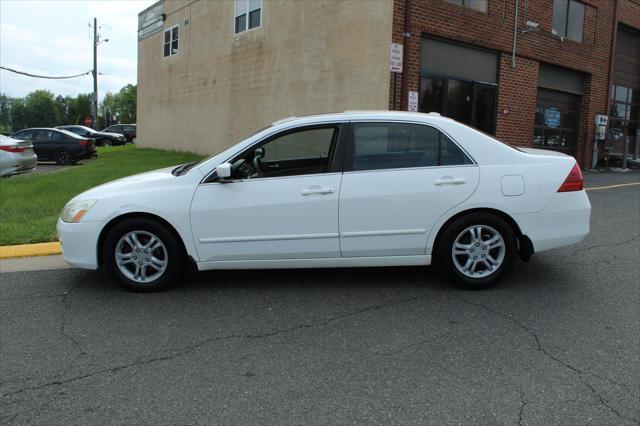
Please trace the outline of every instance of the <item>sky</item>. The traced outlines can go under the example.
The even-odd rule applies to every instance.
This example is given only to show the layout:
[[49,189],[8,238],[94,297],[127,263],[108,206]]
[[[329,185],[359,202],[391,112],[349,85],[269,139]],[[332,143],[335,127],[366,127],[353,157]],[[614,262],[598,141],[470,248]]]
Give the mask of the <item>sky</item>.
[[[129,83],[136,84],[137,72],[137,14],[155,2],[155,0],[88,0],[60,1],[0,0],[0,65],[34,74],[56,76],[78,74],[93,69],[92,31],[88,24],[93,24],[93,18],[97,17],[100,38],[109,40],[98,45],[98,72],[103,74],[98,76],[98,87],[99,99],[103,98],[106,92],[116,92]],[[80,93],[91,93],[93,89],[93,80],[91,75],[65,80],[49,80],[22,76],[0,69],[0,92],[12,97],[22,97],[37,89],[47,89],[55,94],[75,96]]]

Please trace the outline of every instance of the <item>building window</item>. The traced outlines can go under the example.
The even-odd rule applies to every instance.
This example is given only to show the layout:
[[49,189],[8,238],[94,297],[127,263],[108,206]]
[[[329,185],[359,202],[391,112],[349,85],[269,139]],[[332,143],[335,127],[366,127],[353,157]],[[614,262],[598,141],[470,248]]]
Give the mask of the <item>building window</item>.
[[485,13],[489,12],[488,11],[488,6],[489,0],[445,0],[446,2],[466,7],[473,10]]
[[235,0],[235,33],[237,34],[261,26],[261,8],[262,0]]
[[163,47],[164,57],[172,56],[178,54],[179,50],[179,24],[164,31],[164,38]]
[[553,7],[552,33],[557,36],[564,37],[577,42],[583,42],[584,19],[586,7],[584,4],[575,0],[554,0]]
[[632,140],[636,137],[636,132],[640,118],[639,103],[640,105],[640,90],[629,88],[619,85],[612,85],[611,91],[610,118],[610,125],[609,129],[610,135],[614,142],[624,140],[623,138],[627,136]]
[[540,88],[538,91],[538,96],[535,114],[534,141],[533,142],[534,146],[552,149],[570,153],[574,151],[578,127],[578,114],[581,97],[573,94]]

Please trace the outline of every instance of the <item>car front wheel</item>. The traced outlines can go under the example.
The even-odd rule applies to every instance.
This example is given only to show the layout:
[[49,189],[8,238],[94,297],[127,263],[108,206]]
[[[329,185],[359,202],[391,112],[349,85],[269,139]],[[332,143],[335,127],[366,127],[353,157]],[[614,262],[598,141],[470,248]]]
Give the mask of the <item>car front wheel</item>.
[[493,215],[482,213],[474,213],[457,219],[446,228],[437,251],[437,256],[441,266],[456,282],[459,286],[469,289],[486,289],[494,286],[507,277],[513,268],[517,257],[517,245],[516,236],[511,226],[502,219]]
[[160,223],[142,218],[126,220],[118,224],[108,233],[104,243],[103,252],[106,266],[110,273],[123,285],[130,290],[144,292],[161,290],[176,280],[185,263],[185,256],[183,248],[177,236]]

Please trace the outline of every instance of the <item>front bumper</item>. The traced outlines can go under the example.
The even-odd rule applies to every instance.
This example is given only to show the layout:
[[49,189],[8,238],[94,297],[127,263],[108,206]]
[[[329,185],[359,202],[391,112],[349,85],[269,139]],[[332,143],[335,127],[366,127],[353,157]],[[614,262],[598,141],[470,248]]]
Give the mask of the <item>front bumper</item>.
[[57,223],[57,232],[62,247],[63,257],[65,261],[71,265],[79,268],[96,270],[98,268],[97,255],[98,253],[97,248],[99,235],[101,227],[101,222],[90,222],[66,223],[59,219]]

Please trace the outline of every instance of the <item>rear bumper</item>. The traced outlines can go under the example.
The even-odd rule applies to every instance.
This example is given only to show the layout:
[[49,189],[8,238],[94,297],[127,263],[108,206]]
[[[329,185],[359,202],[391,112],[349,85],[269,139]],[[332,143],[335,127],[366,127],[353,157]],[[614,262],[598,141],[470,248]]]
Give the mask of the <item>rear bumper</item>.
[[57,232],[62,247],[63,257],[65,261],[71,265],[79,268],[96,270],[98,268],[97,255],[97,243],[99,235],[100,226],[100,222],[90,222],[66,223],[59,219],[57,223]]
[[518,224],[523,234],[528,236],[532,243],[534,252],[538,252],[578,243],[586,238],[590,230],[590,222],[591,206],[585,190],[572,192],[556,193],[550,203],[543,211],[534,213],[516,215],[512,216]]

